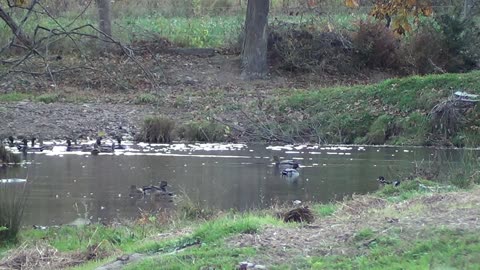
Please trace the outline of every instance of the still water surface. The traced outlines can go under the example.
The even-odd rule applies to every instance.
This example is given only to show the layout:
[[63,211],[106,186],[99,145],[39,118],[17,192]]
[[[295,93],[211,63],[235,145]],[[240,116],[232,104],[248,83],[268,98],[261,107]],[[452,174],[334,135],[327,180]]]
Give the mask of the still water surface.
[[[378,189],[376,178],[381,175],[392,178],[412,168],[414,161],[429,160],[435,150],[426,148],[411,148],[345,147],[307,145],[274,147],[261,145],[223,144],[175,144],[171,145],[140,145],[121,152],[92,156],[88,153],[69,153],[58,147],[42,153],[27,155],[28,165],[0,172],[0,178],[27,178],[30,189],[28,203],[25,213],[25,223],[46,225],[67,223],[86,213],[92,221],[134,217],[139,214],[139,209],[164,208],[171,207],[172,203],[164,200],[152,202],[152,198],[134,199],[129,197],[130,186],[134,184],[140,186],[158,183],[161,179],[169,182],[169,190],[177,194],[186,194],[193,201],[212,208],[243,210],[253,208],[266,207],[276,202],[288,202],[293,200],[327,202],[354,193],[362,194]],[[296,159],[301,165],[299,178],[294,179],[280,177],[280,171],[272,161],[272,155],[277,155],[283,159]],[[452,152],[455,159],[460,150],[441,150]]]

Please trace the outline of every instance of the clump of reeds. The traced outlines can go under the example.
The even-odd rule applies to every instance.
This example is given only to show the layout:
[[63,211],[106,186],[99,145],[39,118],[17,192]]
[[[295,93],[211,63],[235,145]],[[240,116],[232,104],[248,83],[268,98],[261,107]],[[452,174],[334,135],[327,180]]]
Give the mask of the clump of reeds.
[[27,198],[27,188],[26,184],[10,183],[0,183],[0,228],[4,228],[0,232],[0,243],[11,242],[16,242],[21,225],[22,220]]
[[138,140],[150,143],[170,143],[172,139],[172,133],[174,129],[175,125],[174,121],[168,118],[161,116],[150,116],[152,117],[147,117],[144,121],[142,129],[138,138]]

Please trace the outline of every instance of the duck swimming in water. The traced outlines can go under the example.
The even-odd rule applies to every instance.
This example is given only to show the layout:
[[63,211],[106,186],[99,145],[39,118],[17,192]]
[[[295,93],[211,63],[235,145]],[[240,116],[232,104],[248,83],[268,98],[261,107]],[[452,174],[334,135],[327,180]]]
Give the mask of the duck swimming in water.
[[140,188],[135,185],[131,185],[130,188],[130,197],[137,197],[140,195],[148,195],[152,194],[157,195],[166,195],[171,196],[175,195],[171,192],[168,192],[166,188],[169,184],[165,181],[161,181],[159,186],[152,185],[144,186]]
[[67,146],[66,151],[70,152],[71,151],[80,151],[84,149],[84,147],[80,145],[72,145],[72,143],[70,139],[67,139],[66,144],[67,142]]
[[274,155],[273,157],[273,161],[274,161],[276,166],[280,168],[288,168],[295,169],[299,168],[299,164],[297,161],[291,160],[280,160],[280,158],[278,156]]
[[121,144],[122,140],[122,137],[121,136],[117,136],[116,139],[117,141],[117,145],[114,146],[114,149],[119,149],[119,150],[123,149],[127,149],[125,148],[127,147]]
[[298,177],[300,175],[298,171],[296,169],[292,168],[286,168],[282,170],[281,175],[285,177],[289,177],[294,178]]
[[25,137],[22,141],[23,144],[18,144],[17,147],[18,150],[24,152],[41,152],[45,149],[44,148],[43,146],[37,147],[35,147],[35,142],[36,138],[35,137],[31,139],[31,147],[28,147],[28,141]]
[[14,144],[14,140],[13,136],[10,135],[8,138],[9,145],[10,147],[14,147],[15,145]]
[[110,146],[104,145],[102,145],[101,139],[102,141],[102,137],[98,137],[96,140],[95,144],[93,145],[93,149],[91,150],[91,154],[93,155],[97,155],[100,153],[110,153],[114,152],[115,148],[115,144],[114,143]]
[[377,181],[381,184],[385,185],[389,185],[391,184],[396,187],[400,185],[401,181],[399,180],[388,181],[383,177],[385,176],[379,176],[377,179]]

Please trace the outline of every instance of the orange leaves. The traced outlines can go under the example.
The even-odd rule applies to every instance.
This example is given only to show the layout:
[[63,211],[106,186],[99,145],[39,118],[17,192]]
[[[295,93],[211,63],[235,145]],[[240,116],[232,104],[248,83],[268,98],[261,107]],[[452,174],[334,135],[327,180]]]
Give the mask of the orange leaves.
[[25,0],[14,0],[15,7],[16,6],[23,7],[27,6],[27,2],[29,1]]
[[384,19],[388,17],[392,19],[392,26],[393,30],[399,34],[403,35],[407,32],[412,31],[412,27],[411,23],[409,19],[414,16],[415,22],[420,15],[426,16],[430,16],[432,13],[432,9],[431,4],[429,0],[377,0],[377,1],[371,13],[372,16],[378,19]]
[[[412,31],[411,18],[413,17],[415,23],[417,21],[419,16],[431,16],[433,12],[430,0],[377,0],[370,13],[370,15],[379,20],[387,19],[387,26],[391,22],[392,29],[399,34],[404,34],[407,32]],[[358,7],[358,0],[346,0],[345,4],[349,7]]]
[[359,6],[359,4],[358,0],[345,0],[345,4],[346,6],[351,8],[355,8]]

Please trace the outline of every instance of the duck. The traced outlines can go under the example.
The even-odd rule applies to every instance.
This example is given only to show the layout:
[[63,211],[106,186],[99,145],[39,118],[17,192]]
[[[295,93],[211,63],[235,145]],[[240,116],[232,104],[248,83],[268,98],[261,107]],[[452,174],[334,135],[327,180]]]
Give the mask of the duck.
[[18,144],[17,147],[18,150],[22,152],[41,152],[45,149],[44,148],[43,146],[37,147],[35,147],[35,142],[36,138],[35,137],[31,139],[31,147],[28,147],[28,141],[25,137],[22,141],[22,144]]
[[168,182],[166,181],[161,181],[159,186],[151,185],[141,187],[145,194],[157,193],[166,195],[171,196],[173,196],[173,193],[167,191]]
[[300,175],[298,171],[294,168],[286,168],[282,170],[281,173],[282,176],[294,178],[298,177]]
[[120,149],[118,150],[126,149],[126,146],[125,146],[121,144],[122,140],[122,137],[121,136],[117,136],[116,138],[117,142],[117,145],[114,146],[114,149]]
[[67,142],[67,146],[66,151],[70,152],[71,151],[79,151],[84,149],[84,147],[80,145],[73,145],[72,147],[72,143],[70,139],[67,139],[66,144]]
[[274,155],[273,157],[273,161],[274,161],[276,166],[280,168],[288,168],[295,169],[299,168],[299,164],[297,161],[291,160],[280,160],[280,158],[278,156]]
[[175,195],[171,192],[169,192],[165,189],[168,185],[167,181],[161,181],[159,186],[151,185],[144,186],[140,188],[135,185],[131,185],[130,188],[130,197],[134,197],[140,195],[148,195],[152,194],[159,195],[166,195],[171,196]]
[[399,180],[387,181],[384,176],[379,176],[377,179],[377,181],[381,184],[385,185],[389,185],[391,184],[396,187],[400,185],[401,183],[401,181]]
[[14,137],[10,135],[8,138],[9,147],[14,147],[15,146],[14,141]]
[[98,137],[96,140],[95,144],[93,145],[93,149],[91,150],[91,154],[93,155],[97,155],[102,152],[103,153],[110,153],[114,152],[115,148],[115,144],[114,143],[110,146],[104,145],[102,145],[101,139],[102,141],[102,137]]

